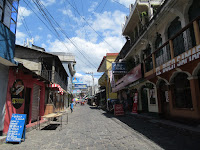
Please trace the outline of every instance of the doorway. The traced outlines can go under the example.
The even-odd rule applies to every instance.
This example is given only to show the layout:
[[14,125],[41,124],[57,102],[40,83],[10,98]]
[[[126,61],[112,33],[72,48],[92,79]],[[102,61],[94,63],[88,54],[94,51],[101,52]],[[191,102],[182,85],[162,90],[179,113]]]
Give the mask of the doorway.
[[169,118],[170,111],[169,108],[169,100],[168,91],[168,87],[165,81],[162,80],[159,85],[159,91],[158,89],[159,93],[159,97],[160,96],[159,98],[161,103],[161,116],[165,118]]
[[27,115],[26,122],[27,125],[29,122],[29,110],[30,104],[31,92],[31,88],[26,88],[25,96],[25,100],[24,113],[25,114]]
[[147,90],[144,85],[141,90],[141,94],[142,108],[143,113],[144,112],[148,112],[148,101]]

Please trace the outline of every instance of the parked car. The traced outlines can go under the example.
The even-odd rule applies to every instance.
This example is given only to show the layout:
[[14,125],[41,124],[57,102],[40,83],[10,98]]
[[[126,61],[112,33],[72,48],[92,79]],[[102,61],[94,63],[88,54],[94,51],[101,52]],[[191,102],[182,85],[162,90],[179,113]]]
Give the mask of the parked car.
[[108,112],[112,112],[113,114],[114,110],[114,106],[115,104],[119,104],[120,103],[119,99],[108,99],[107,102],[107,110]]

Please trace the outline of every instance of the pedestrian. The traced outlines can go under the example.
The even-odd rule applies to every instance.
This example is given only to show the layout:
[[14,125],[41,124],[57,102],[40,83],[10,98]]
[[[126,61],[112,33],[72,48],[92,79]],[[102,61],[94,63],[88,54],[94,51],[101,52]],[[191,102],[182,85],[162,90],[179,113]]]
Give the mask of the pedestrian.
[[71,114],[73,111],[74,104],[72,103],[70,104]]

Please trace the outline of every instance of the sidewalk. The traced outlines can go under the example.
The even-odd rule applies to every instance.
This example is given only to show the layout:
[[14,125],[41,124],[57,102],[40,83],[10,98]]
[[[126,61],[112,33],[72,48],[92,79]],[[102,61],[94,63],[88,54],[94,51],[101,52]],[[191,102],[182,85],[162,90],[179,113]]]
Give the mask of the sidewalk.
[[[39,130],[39,126],[37,126],[40,124],[40,126],[42,126],[47,125],[45,124],[49,122],[46,120],[40,120],[40,123],[39,124],[38,123],[37,121],[33,123],[26,125],[26,133],[31,131],[35,129],[38,130]],[[6,142],[6,137],[8,136],[4,135],[6,136],[0,136],[0,145]],[[64,113],[65,113],[69,111],[69,108],[65,108],[67,109],[61,112]]]
[[194,133],[195,134],[200,135],[200,126],[191,126],[184,124],[169,120],[163,119],[161,119],[157,117],[150,116],[146,114],[136,114],[130,113],[126,115],[128,115],[133,116],[137,118],[141,118],[146,120],[152,123],[157,124],[160,126],[166,127],[169,128],[175,128],[179,130],[185,131],[190,133]]

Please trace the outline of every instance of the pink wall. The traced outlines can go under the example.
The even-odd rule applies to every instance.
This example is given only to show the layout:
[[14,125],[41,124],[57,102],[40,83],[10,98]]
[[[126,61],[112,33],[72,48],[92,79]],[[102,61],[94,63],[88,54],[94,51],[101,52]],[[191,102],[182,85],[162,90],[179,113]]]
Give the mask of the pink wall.
[[24,74],[22,70],[19,70],[17,74],[16,71],[16,69],[13,69],[13,68],[9,70],[9,78],[7,92],[6,103],[5,108],[6,106],[6,110],[4,124],[4,128],[3,132],[6,133],[7,133],[9,126],[10,120],[12,116],[13,113],[23,114],[24,113],[25,99],[23,104],[19,109],[15,109],[12,104],[11,100],[11,96],[10,89],[13,85],[16,79],[20,79],[23,81],[25,89],[28,87],[29,88],[31,88],[31,97],[30,101],[29,116],[29,121],[27,122],[31,123],[31,118],[32,106],[33,88],[33,84],[36,84],[40,86],[41,87],[40,100],[40,116],[44,115],[45,91],[45,85],[43,82],[39,81],[36,79],[31,76],[33,75],[30,75]]

